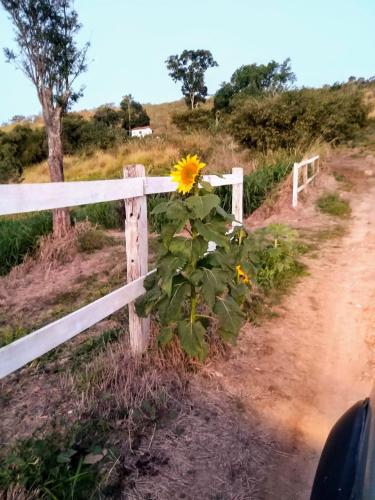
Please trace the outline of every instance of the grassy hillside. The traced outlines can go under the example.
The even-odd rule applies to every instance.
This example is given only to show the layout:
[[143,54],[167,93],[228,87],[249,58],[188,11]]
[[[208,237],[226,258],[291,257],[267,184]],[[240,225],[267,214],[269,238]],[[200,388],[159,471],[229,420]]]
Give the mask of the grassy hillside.
[[[182,112],[186,110],[186,105],[183,99],[167,103],[157,104],[145,104],[143,105],[149,116],[150,116],[151,124],[155,134],[167,134],[173,132],[177,132],[177,130],[171,119],[174,113]],[[213,105],[213,99],[209,99],[205,104],[201,106],[204,109],[211,109]]]

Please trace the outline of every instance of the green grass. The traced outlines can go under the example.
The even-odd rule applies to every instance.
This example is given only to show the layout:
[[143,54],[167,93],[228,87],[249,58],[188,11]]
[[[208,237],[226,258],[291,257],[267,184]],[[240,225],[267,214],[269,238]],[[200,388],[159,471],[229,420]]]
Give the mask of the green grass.
[[93,224],[98,225],[106,229],[115,229],[124,227],[124,211],[123,204],[119,201],[115,201],[113,202],[108,202],[96,203],[73,208],[71,212],[72,219],[76,221],[82,221],[87,220]]
[[[274,165],[263,166],[250,174],[244,176],[243,195],[243,209],[244,215],[248,215],[255,211],[265,201],[267,197],[272,191],[291,171],[291,165],[287,163],[278,163]],[[217,189],[216,192],[220,197],[222,201],[221,205],[226,211],[231,212],[232,194],[232,186],[224,186]]]
[[0,348],[24,336],[28,333],[27,329],[21,326],[14,326],[8,325],[3,328],[0,327]]
[[38,245],[39,238],[51,232],[52,228],[52,217],[50,212],[41,212],[17,217],[5,217],[0,219],[0,275],[5,275],[15,266],[21,263],[26,255],[34,252]]
[[323,195],[317,200],[316,204],[320,211],[324,213],[338,217],[348,217],[351,213],[350,203],[346,200],[342,199],[338,193],[329,193]]

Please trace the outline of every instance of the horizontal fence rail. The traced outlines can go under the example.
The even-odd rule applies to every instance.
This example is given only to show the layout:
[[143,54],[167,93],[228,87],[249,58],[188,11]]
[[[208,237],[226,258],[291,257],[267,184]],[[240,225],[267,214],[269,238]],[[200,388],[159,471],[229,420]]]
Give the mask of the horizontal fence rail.
[[[305,160],[298,163],[294,163],[293,169],[292,184],[293,182],[292,191],[292,205],[295,209],[298,204],[298,193],[305,189],[311,181],[312,182],[319,172],[319,156],[315,156],[309,159]],[[300,176],[302,172],[302,182],[300,185]]]
[[33,360],[46,353],[97,323],[132,302],[144,293],[143,283],[144,276],[131,282],[70,314],[43,327],[11,343],[0,349],[0,378],[4,377]]
[[[100,202],[128,199],[150,194],[164,193],[176,191],[177,184],[168,177],[137,177],[139,178],[95,181],[43,183],[35,184],[0,185],[0,215],[7,215],[69,207]],[[209,183],[213,186],[232,185],[242,183],[242,177],[237,174],[226,174],[221,177],[213,175],[207,175],[202,178]]]
[[[77,335],[127,305],[129,309],[129,330],[132,352],[137,355],[146,348],[148,336],[147,325],[148,321],[135,316],[134,301],[144,293],[143,282],[148,273],[147,268],[148,253],[147,211],[146,195],[176,191],[177,184],[168,177],[145,177],[143,165],[132,165],[124,169],[125,179],[113,180],[13,185],[0,185],[0,215],[5,215],[73,206],[85,204],[124,199],[126,208],[125,237],[127,256],[127,284],[95,301],[5,346],[0,349],[0,378],[4,377]],[[232,173],[221,176],[207,175],[202,178],[213,186],[232,185],[232,211],[238,224],[242,222],[243,169],[238,167],[232,169]]]

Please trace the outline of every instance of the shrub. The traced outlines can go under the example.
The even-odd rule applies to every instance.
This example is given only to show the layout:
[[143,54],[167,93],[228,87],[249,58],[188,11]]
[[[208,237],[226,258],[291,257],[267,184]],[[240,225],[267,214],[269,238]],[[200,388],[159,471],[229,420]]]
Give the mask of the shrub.
[[102,105],[96,109],[93,119],[94,121],[103,123],[109,127],[115,127],[121,123],[122,117],[122,111],[116,110],[113,106],[109,105]]
[[105,150],[111,148],[119,141],[123,141],[127,135],[121,130],[112,126],[108,126],[106,122],[102,120],[86,120],[80,115],[76,113],[67,114],[63,119],[63,146],[65,154],[73,154],[82,151],[89,152],[96,148]]
[[116,244],[116,240],[106,234],[102,231],[94,228],[90,228],[78,235],[78,247],[81,252],[91,253],[101,249],[108,245],[112,245]]
[[215,124],[214,116],[212,111],[204,109],[198,108],[197,109],[184,111],[185,112],[175,113],[172,116],[172,122],[176,125],[178,129],[184,132],[191,132],[195,130],[209,130],[213,128]]
[[322,89],[306,89],[285,92],[275,96],[260,98],[249,98],[239,97],[227,125],[230,132],[239,142],[248,147],[265,151],[269,149],[285,148],[289,149],[294,148],[298,145],[306,145],[319,138],[329,141],[335,140],[341,142],[353,138],[358,130],[365,125],[368,111],[363,99],[363,92],[357,88],[344,88],[338,89],[324,88]]
[[39,162],[47,157],[46,137],[45,136],[44,128],[32,129],[28,126],[18,125],[8,133],[0,132],[0,183],[12,182],[16,182],[21,178],[23,169],[27,165]]
[[11,268],[21,263],[26,255],[33,252],[37,248],[39,239],[42,235],[46,235],[52,231],[52,218],[50,212],[39,212],[16,218],[6,218],[0,219],[0,274],[3,275],[9,272]]
[[84,123],[82,127],[79,145],[79,149],[88,152],[98,148],[104,150],[110,149],[115,145],[117,141],[123,140],[127,136],[120,129],[116,129],[109,127],[103,122],[98,122],[91,120]]
[[22,164],[19,159],[16,155],[16,149],[12,144],[1,142],[2,135],[6,135],[0,132],[0,183],[16,182],[20,180],[23,170]]
[[8,133],[8,141],[15,145],[16,151],[16,155],[23,167],[32,164],[37,163],[48,157],[47,141],[44,127],[31,129],[29,126],[18,125]]
[[350,215],[351,209],[348,201],[343,199],[336,193],[330,193],[322,196],[317,200],[316,204],[320,211],[327,214],[342,217],[346,217]]

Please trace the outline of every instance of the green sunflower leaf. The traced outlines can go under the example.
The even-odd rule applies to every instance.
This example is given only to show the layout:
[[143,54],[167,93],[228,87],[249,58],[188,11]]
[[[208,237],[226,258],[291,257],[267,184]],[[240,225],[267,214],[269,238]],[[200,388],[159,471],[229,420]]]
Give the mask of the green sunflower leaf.
[[243,320],[245,316],[241,309],[235,300],[231,296],[227,295],[226,297],[218,297],[213,309],[214,313],[218,315],[220,331],[221,330],[237,335],[241,327]]
[[172,339],[174,334],[174,327],[172,326],[161,327],[157,340],[159,345],[164,346],[168,344]]
[[194,216],[199,219],[202,219],[208,215],[212,209],[218,206],[220,202],[220,198],[214,194],[207,194],[202,196],[196,195],[190,197],[185,201],[186,205],[192,212]]
[[188,320],[183,320],[178,322],[178,333],[183,350],[191,357],[196,357],[200,360],[203,361],[207,355],[208,351],[207,345],[205,339],[205,329],[201,323],[197,321],[192,323]]
[[212,221],[204,223],[199,220],[195,220],[194,225],[199,233],[207,242],[212,241],[216,243],[217,245],[225,248],[229,248],[229,244],[228,237],[224,234],[224,230],[220,232],[220,228],[216,222]]

